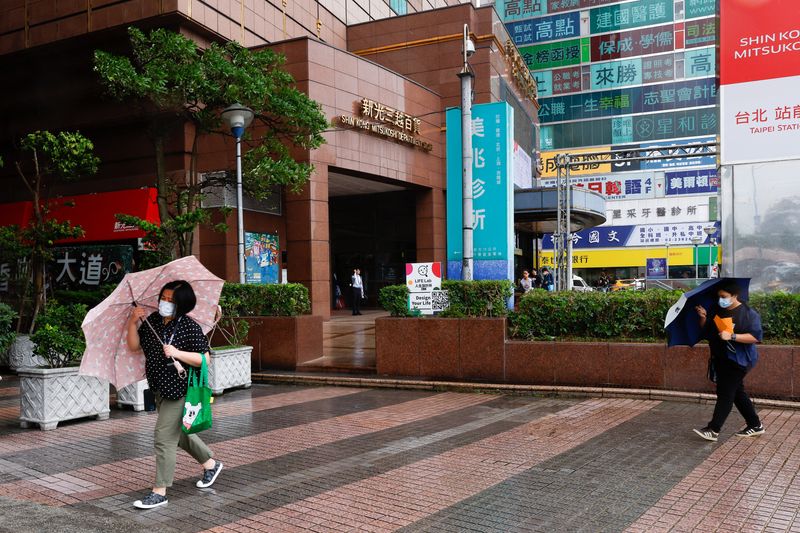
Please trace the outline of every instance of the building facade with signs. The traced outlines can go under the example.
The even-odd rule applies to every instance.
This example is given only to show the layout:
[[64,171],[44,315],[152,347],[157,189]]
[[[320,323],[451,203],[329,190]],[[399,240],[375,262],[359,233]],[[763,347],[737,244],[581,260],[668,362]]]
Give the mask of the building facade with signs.
[[[295,151],[296,158],[315,166],[310,181],[299,194],[279,189],[267,203],[244,202],[248,282],[280,282],[285,271],[288,281],[304,283],[310,290],[313,314],[329,315],[338,287],[345,295],[353,268],[360,268],[370,304],[377,305],[377,292],[383,285],[402,283],[406,262],[446,262],[446,219],[445,110],[458,104],[462,27],[468,23],[478,48],[470,61],[475,74],[475,103],[505,102],[514,110],[515,152],[534,152],[537,117],[535,86],[514,43],[492,7],[476,8],[470,4],[446,6],[442,1],[339,2],[231,3],[225,7],[200,0],[185,2],[127,0],[99,7],[42,5],[22,9],[0,8],[6,29],[0,36],[0,67],[7,75],[0,100],[0,154],[6,163],[15,161],[14,141],[31,130],[78,130],[93,141],[102,165],[92,180],[59,185],[51,194],[76,200],[65,216],[78,216],[88,235],[78,242],[67,243],[50,270],[77,287],[112,281],[113,276],[136,267],[138,230],[117,223],[115,213],[134,214],[156,223],[154,155],[145,124],[133,111],[104,97],[90,66],[94,49],[126,50],[126,26],[163,27],[181,32],[198,42],[236,40],[248,47],[268,47],[286,56],[285,66],[301,90],[319,103],[330,125],[324,134],[326,143],[314,151]],[[226,234],[201,226],[195,234],[193,251],[210,270],[229,281],[238,280],[236,217],[231,215]],[[30,202],[8,163],[0,172],[4,195],[0,203],[0,225],[24,224],[30,214]],[[202,139],[198,164],[201,175],[235,170],[235,148],[231,137]],[[166,147],[167,173],[175,180],[188,174],[191,132],[177,127]],[[206,208],[237,205],[230,190],[220,190],[204,199]]]
[[[636,148],[635,155],[657,155],[659,148],[701,142],[715,142],[719,131],[718,90],[715,46],[719,21],[714,0],[545,0],[538,2],[499,0],[496,6],[538,84],[541,107],[540,149],[543,171],[541,185],[555,186],[555,157],[561,153],[577,154]],[[645,276],[647,258],[668,258],[672,277],[688,276],[705,275],[710,259],[715,263],[719,232],[710,235],[703,228],[719,227],[719,179],[715,157],[699,157],[623,162],[593,161],[572,171],[574,185],[599,192],[607,198],[607,221],[601,228],[576,234],[573,239],[576,258],[575,268],[590,282],[603,270],[622,278]],[[544,236],[541,263],[552,262],[552,238]],[[650,147],[652,152],[637,152]]]

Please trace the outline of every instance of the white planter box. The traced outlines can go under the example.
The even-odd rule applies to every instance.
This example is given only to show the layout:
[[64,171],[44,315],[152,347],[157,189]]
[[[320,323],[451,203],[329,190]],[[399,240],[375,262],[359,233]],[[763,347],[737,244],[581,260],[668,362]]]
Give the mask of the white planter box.
[[78,367],[52,369],[48,368],[20,368],[18,372],[20,379],[20,415],[21,427],[27,428],[37,423],[42,430],[54,430],[61,421],[92,416],[99,420],[109,419],[109,383],[94,377],[78,375]]
[[35,344],[30,340],[30,335],[24,334],[19,334],[9,349],[8,354],[8,365],[11,370],[16,371],[21,368],[33,368],[45,365],[46,363],[42,358],[33,354]]
[[252,346],[239,346],[221,349],[212,349],[209,368],[209,386],[215,395],[222,394],[225,389],[240,387],[247,388],[251,386],[251,360]]
[[118,390],[117,391],[117,404],[119,408],[124,405],[128,405],[132,406],[134,411],[143,411],[145,407],[144,395],[144,391],[150,388],[146,379],[135,382]]

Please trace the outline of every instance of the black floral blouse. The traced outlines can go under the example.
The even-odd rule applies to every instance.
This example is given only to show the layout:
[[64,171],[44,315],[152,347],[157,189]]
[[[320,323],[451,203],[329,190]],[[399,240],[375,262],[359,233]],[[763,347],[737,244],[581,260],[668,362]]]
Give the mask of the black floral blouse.
[[[143,323],[138,329],[140,344],[145,355],[145,369],[149,387],[155,392],[159,392],[164,399],[176,400],[186,396],[188,379],[179,376],[172,359],[164,355],[162,343],[157,339],[148,325]],[[181,351],[204,353],[209,351],[208,341],[198,324],[188,316],[183,316],[178,319],[174,319],[165,324],[158,312],[153,312],[147,319],[161,338],[164,344],[171,344]],[[181,363],[184,368],[188,370],[187,363]]]

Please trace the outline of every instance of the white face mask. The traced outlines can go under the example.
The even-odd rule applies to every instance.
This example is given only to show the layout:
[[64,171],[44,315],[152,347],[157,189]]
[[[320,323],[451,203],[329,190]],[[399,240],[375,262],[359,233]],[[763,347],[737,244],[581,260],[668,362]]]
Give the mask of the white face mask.
[[724,308],[728,308],[732,303],[732,299],[730,298],[719,298],[719,306],[724,309]]
[[164,300],[160,300],[159,303],[159,308],[158,308],[160,316],[165,317],[172,317],[175,312],[175,304]]

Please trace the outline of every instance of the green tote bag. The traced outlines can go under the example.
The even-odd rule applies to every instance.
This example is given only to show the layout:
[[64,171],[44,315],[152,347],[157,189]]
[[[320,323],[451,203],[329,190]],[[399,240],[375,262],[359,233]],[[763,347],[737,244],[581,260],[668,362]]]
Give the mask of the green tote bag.
[[205,355],[201,353],[202,357],[201,368],[198,370],[193,367],[189,366],[188,375],[188,384],[187,393],[185,399],[182,422],[182,428],[185,434],[193,434],[208,429],[212,427],[211,399],[212,391],[208,384],[208,372]]

